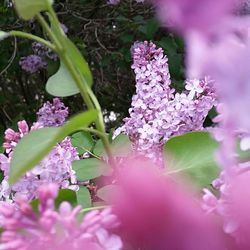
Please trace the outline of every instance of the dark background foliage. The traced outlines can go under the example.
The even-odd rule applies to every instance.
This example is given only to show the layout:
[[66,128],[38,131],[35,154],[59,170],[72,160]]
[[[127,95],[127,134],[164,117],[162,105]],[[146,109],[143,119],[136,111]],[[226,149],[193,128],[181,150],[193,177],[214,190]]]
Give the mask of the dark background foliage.
[[[107,5],[106,0],[66,0],[56,1],[55,8],[61,22],[65,24],[69,30],[68,35],[76,44],[88,61],[94,76],[94,90],[107,116],[113,110],[118,116],[118,120],[114,123],[107,124],[107,128],[114,127],[126,116],[131,102],[131,98],[135,90],[135,81],[131,66],[130,48],[135,41],[151,40],[164,49],[168,56],[171,76],[175,88],[180,89],[184,80],[183,69],[183,44],[180,38],[161,28],[155,16],[152,6],[138,3],[133,0],[122,0],[118,6]],[[48,77],[56,72],[59,62],[48,61],[48,69],[31,75],[22,71],[19,65],[19,58],[32,54],[31,41],[11,38],[0,42],[0,134],[5,128],[15,125],[18,120],[25,119],[30,122],[35,120],[36,112],[43,102],[52,98],[45,91],[44,87]],[[13,8],[9,8],[1,0],[0,9],[0,30],[8,31],[13,29],[20,30],[43,36],[43,32],[35,21],[25,22],[17,18]],[[79,95],[62,100],[70,107],[71,113],[75,113],[84,108]]]

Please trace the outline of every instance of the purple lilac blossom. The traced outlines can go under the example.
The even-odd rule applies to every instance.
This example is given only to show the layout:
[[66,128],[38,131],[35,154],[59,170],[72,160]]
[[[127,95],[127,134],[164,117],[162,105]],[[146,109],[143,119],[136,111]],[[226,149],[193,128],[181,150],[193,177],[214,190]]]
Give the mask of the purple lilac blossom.
[[196,30],[203,34],[207,34],[210,30],[212,28],[220,23],[223,19],[228,17],[234,10],[239,1],[237,0],[179,0],[151,0],[151,2],[155,4],[157,8],[159,16],[163,24],[168,27],[171,26],[175,30],[185,35],[191,31]]
[[32,49],[34,53],[34,54],[39,56],[45,60],[47,58],[52,59],[50,60],[56,61],[58,58],[57,54],[56,54],[49,48],[42,44],[37,42],[33,42],[32,45]]
[[48,50],[48,48],[44,45],[40,43],[36,42],[33,42],[32,45],[32,49],[35,55],[37,55],[41,57],[44,57],[46,54]]
[[173,136],[185,133],[190,131],[203,129],[203,123],[209,111],[216,103],[216,98],[213,86],[214,82],[207,77],[200,80],[196,79],[186,80],[185,85],[186,90],[181,93],[176,93],[171,86],[170,76],[168,66],[168,59],[161,48],[157,48],[155,44],[146,41],[143,43],[135,43],[132,48],[133,60],[132,68],[136,76],[136,93],[133,97],[131,107],[129,110],[130,117],[124,119],[124,125],[116,130],[115,135],[122,133],[128,134],[134,145],[135,150],[142,153],[150,158],[161,158],[161,154],[162,148],[166,141]]
[[[236,122],[236,126],[249,131],[250,129],[250,122],[248,114],[250,102],[250,87],[249,83],[250,75],[248,67],[248,63],[250,58],[250,36],[249,27],[250,21],[249,17],[235,17],[226,21],[211,33],[211,37],[204,37],[198,33],[189,33],[187,38],[188,58],[187,63],[189,76],[199,76],[205,74],[211,75],[216,82],[215,86],[220,102],[222,102],[229,108],[231,117],[230,120]],[[240,67],[236,67],[236,65],[241,65]],[[213,58],[217,58],[216,62]]]
[[65,107],[64,103],[58,98],[54,98],[52,101],[52,102],[47,101],[39,110],[37,113],[38,117],[38,122],[44,127],[53,127],[62,126],[64,123],[69,113],[68,111],[68,107]]
[[[43,44],[37,42],[33,42],[32,45],[32,49],[35,55],[39,56],[44,59],[45,61],[47,57],[48,58],[54,61],[58,60],[58,58],[57,54],[54,53],[54,51],[47,47]],[[61,23],[61,27],[64,33],[67,34],[68,32],[68,27],[65,25]]]
[[[74,190],[78,190],[76,175],[75,171],[72,168],[72,162],[79,159],[77,151],[72,145],[69,138],[65,138],[62,142],[56,145],[52,150],[36,167],[29,171],[16,183],[10,187],[8,184],[9,171],[11,158],[15,147],[20,139],[25,135],[29,133],[29,127],[25,121],[20,121],[18,124],[19,133],[11,129],[7,129],[5,133],[5,141],[3,145],[6,155],[0,153],[0,167],[4,174],[4,178],[0,186],[0,191],[1,195],[0,200],[15,200],[19,197],[24,197],[29,201],[35,198],[35,195],[38,187],[45,183],[56,183],[61,188],[68,188]],[[42,127],[39,123],[35,123],[31,128],[31,131]]]
[[28,73],[32,74],[36,72],[46,68],[47,66],[47,62],[41,57],[37,55],[30,55],[26,57],[22,57],[19,62],[20,65],[22,69],[23,70]]
[[102,210],[95,210],[86,214],[83,219],[79,222],[77,217],[81,210],[81,205],[74,208],[67,202],[62,202],[59,207],[58,212],[55,208],[54,202],[58,192],[58,187],[54,184],[40,186],[37,191],[37,196],[39,200],[38,212],[33,211],[31,206],[27,200],[21,199],[17,199],[16,204],[9,204],[5,202],[0,203],[0,208],[1,220],[0,224],[3,229],[3,233],[1,233],[0,241],[1,249],[24,250],[44,250],[42,249],[54,250],[58,249],[65,250],[69,249],[76,250],[88,249],[91,250],[118,250],[122,249],[122,242],[119,236],[115,235],[112,230],[116,229],[119,225],[117,218],[112,212],[110,208]]
[[[248,238],[250,225],[249,210],[249,206],[250,202],[248,198],[250,194],[250,162],[248,158],[241,158],[239,154],[236,151],[236,144],[237,140],[241,142],[239,143],[241,151],[247,151],[250,147],[250,132],[240,128],[234,120],[231,120],[230,111],[229,107],[227,105],[220,103],[217,107],[218,116],[213,121],[220,124],[211,130],[216,140],[220,142],[221,146],[217,154],[217,161],[222,170],[218,178],[211,183],[217,196],[207,189],[204,189],[203,203],[202,206],[207,213],[213,213],[218,215],[222,218],[224,225],[224,231],[234,237],[239,247],[238,249],[249,249],[250,243]],[[244,192],[244,198],[242,195]]]

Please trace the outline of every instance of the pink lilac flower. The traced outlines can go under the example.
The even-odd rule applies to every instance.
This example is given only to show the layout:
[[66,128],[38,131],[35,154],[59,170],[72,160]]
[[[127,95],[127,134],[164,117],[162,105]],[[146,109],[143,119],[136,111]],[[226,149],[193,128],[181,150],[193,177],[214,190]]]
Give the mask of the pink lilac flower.
[[47,66],[47,62],[41,57],[37,55],[30,55],[26,57],[22,57],[19,62],[20,65],[23,71],[24,70],[26,72],[31,74],[36,73],[36,72],[46,68]]
[[237,249],[249,249],[250,245],[249,236],[250,231],[250,227],[249,206],[250,202],[248,198],[250,194],[250,188],[249,184],[250,178],[250,163],[248,162],[243,164],[239,164],[232,169],[232,167],[229,175],[227,168],[223,171],[218,179],[213,182],[214,187],[219,190],[219,196],[217,197],[207,190],[205,190],[205,194],[203,198],[203,208],[209,213],[213,213],[218,215],[222,218],[224,225],[224,232],[232,236],[235,240],[237,244]]
[[0,239],[0,243],[1,249],[12,250],[44,250],[42,249],[54,250],[59,249],[64,250],[68,249],[77,250],[87,249],[92,250],[118,250],[122,249],[122,243],[120,237],[114,234],[112,230],[116,229],[119,225],[117,218],[112,212],[111,209],[97,210],[88,213],[78,223],[78,216],[81,210],[80,206],[73,208],[67,201],[60,204],[58,211],[55,209],[54,202],[58,192],[58,187],[54,184],[40,186],[37,191],[37,196],[39,200],[38,212],[33,211],[31,206],[26,199],[17,199],[15,204],[9,204],[4,202],[0,203],[1,225],[3,229]]
[[59,98],[55,98],[51,101],[53,102],[47,102],[41,107],[37,113],[38,117],[38,122],[44,127],[51,127],[55,126],[55,127],[63,125],[68,115],[68,107],[65,107],[64,103],[60,101],[60,99]]
[[250,177],[250,163],[249,158],[241,158],[236,149],[236,143],[238,140],[242,151],[247,151],[249,148],[249,132],[236,126],[235,120],[231,120],[229,109],[227,105],[220,103],[217,108],[218,116],[213,120],[220,123],[212,130],[211,130],[215,137],[221,144],[219,151],[217,153],[217,161],[222,170],[218,178],[213,181],[212,185],[217,194],[216,196],[206,189],[204,190],[203,203],[202,205],[207,213],[213,213],[218,215],[221,217],[224,224],[224,231],[235,239],[237,244],[237,249],[249,249],[250,243],[248,236],[250,232],[249,228],[250,224],[249,210],[249,200],[248,200],[250,189],[249,183]]
[[[25,121],[20,121],[18,124],[19,133],[9,129],[5,132],[5,141],[3,146],[6,150],[6,156],[0,153],[0,167],[4,174],[4,179],[1,184],[0,189],[1,196],[0,199],[5,200],[14,200],[18,197],[24,197],[29,200],[34,199],[38,187],[45,183],[55,183],[62,188],[69,188],[74,190],[78,190],[76,175],[72,168],[72,162],[79,159],[77,151],[72,145],[68,137],[54,147],[50,153],[34,168],[26,173],[17,183],[10,187],[8,184],[9,168],[13,150],[20,139],[25,135],[29,133],[29,127]],[[35,123],[31,130],[42,128],[41,127],[40,123]]]
[[[234,119],[236,126],[249,131],[250,129],[250,122],[248,114],[250,102],[249,96],[250,92],[249,82],[250,76],[249,71],[247,66],[250,58],[250,35],[249,30],[250,18],[237,17],[239,18],[232,18],[215,30],[210,38],[205,38],[197,33],[189,33],[187,39],[188,55],[188,59],[187,63],[189,76],[200,76],[204,74],[208,74],[216,80],[215,87],[219,97],[220,101],[226,105],[230,111],[231,118],[229,118],[232,122]],[[240,67],[235,67],[235,65],[240,65]],[[217,60],[213,61],[215,57]]]
[[136,43],[132,48],[133,59],[134,61],[132,67],[136,76],[136,92],[132,99],[131,107],[129,110],[130,117],[124,119],[125,124],[114,133],[116,135],[122,132],[129,135],[136,151],[148,156],[149,158],[160,159],[162,148],[166,141],[173,136],[185,133],[190,131],[203,129],[203,123],[209,111],[216,103],[216,97],[213,85],[215,84],[210,78],[206,77],[202,79],[192,79],[186,80],[185,85],[186,90],[181,93],[175,93],[175,91],[171,86],[170,76],[168,67],[167,58],[164,54],[162,49],[157,47],[151,42],[146,41],[143,43]]
[[174,29],[185,34],[192,30],[197,30],[204,34],[208,32],[212,27],[216,26],[219,22],[231,14],[235,7],[235,0],[178,0],[151,0],[151,2],[155,4],[157,8],[159,16],[163,24],[168,27],[170,26]]
[[153,249],[162,250],[169,249],[188,250],[193,249],[212,250],[217,250],[227,249],[225,245],[224,239],[213,217],[204,214],[196,200],[197,198],[193,194],[188,192],[188,185],[184,188],[177,185],[180,181],[166,178],[149,160],[138,158],[138,159],[128,160],[124,164],[124,168],[118,176],[118,181],[119,189],[115,192],[113,198],[115,201],[114,211],[117,215],[121,224],[121,228],[125,238],[132,245],[132,249]]

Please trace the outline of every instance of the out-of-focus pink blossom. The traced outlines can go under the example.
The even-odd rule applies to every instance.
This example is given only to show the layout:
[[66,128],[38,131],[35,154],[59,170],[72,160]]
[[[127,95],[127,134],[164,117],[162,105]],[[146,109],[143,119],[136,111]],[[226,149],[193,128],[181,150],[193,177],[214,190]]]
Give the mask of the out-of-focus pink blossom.
[[190,32],[186,37],[188,53],[187,65],[188,75],[198,77],[204,74],[209,75],[214,79],[216,83],[215,86],[218,94],[219,100],[225,104],[230,111],[228,119],[237,127],[250,131],[250,121],[248,116],[250,103],[250,83],[250,73],[248,65],[250,60],[250,31],[249,33],[250,18],[232,18],[226,21],[214,30],[209,38],[197,32]]
[[66,250],[70,249],[75,250],[118,250],[122,249],[122,243],[120,237],[112,233],[112,230],[116,228],[119,224],[116,216],[112,213],[111,209],[106,209],[102,211],[97,210],[90,212],[79,222],[77,217],[82,207],[78,206],[73,209],[70,204],[66,202],[61,203],[58,212],[55,208],[54,203],[59,188],[54,184],[47,184],[39,187],[37,195],[40,203],[38,209],[38,213],[33,211],[29,203],[22,199],[18,199],[15,204],[9,204],[4,202],[0,203],[0,211],[1,219],[0,224],[3,231],[0,238],[0,249],[5,250]]
[[231,14],[236,5],[234,0],[172,0],[150,0],[156,4],[160,18],[164,25],[169,26],[176,30],[185,34],[192,30],[198,30],[199,32],[206,33],[214,26],[216,25],[226,17]]
[[163,177],[161,173],[157,172],[154,166],[149,161],[141,160],[133,160],[125,163],[125,167],[121,174],[118,182],[119,190],[116,194],[115,212],[120,220],[125,238],[133,245],[134,249],[147,249],[151,250],[155,249],[160,250],[171,249],[186,250],[195,249],[212,250],[220,250],[225,249],[224,241],[215,224],[212,218],[208,216],[202,211],[196,198],[180,187],[172,180]]

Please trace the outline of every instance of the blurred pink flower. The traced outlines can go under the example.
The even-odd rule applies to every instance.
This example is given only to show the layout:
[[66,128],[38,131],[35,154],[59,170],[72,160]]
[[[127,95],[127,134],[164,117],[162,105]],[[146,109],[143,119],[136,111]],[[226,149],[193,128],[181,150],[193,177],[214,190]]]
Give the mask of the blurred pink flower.
[[162,250],[169,249],[188,250],[193,249],[212,250],[221,250],[225,248],[224,241],[213,220],[212,217],[205,215],[195,197],[190,194],[177,185],[174,181],[162,176],[162,173],[158,172],[151,162],[141,159],[128,161],[124,170],[118,179],[119,188],[115,196],[115,208],[114,212],[117,214],[122,226],[125,237],[136,249],[153,249]]
[[209,31],[212,26],[218,25],[218,23],[230,14],[236,6],[236,0],[151,0],[157,7],[159,16],[163,24],[176,30],[183,33],[187,33],[191,30],[197,30],[203,33],[203,34]]
[[80,222],[78,217],[81,210],[81,205],[74,208],[67,202],[61,203],[58,211],[55,209],[54,202],[58,192],[58,187],[54,184],[47,184],[39,187],[37,196],[39,200],[38,212],[35,212],[27,201],[22,199],[18,199],[15,205],[4,202],[0,203],[0,213],[1,217],[0,224],[3,231],[0,238],[0,250],[65,250],[69,249],[76,250],[119,250],[123,247],[119,236],[115,235],[111,231],[119,225],[116,216],[112,213],[111,209],[105,209],[101,211],[97,210],[87,213]]
[[220,101],[223,102],[230,111],[227,118],[230,123],[234,123],[235,127],[250,131],[250,120],[248,115],[250,103],[250,83],[249,85],[250,77],[249,65],[250,57],[250,34],[249,32],[250,18],[232,18],[219,25],[210,35],[210,37],[205,37],[201,34],[197,32],[189,32],[186,38],[188,54],[187,61],[187,72],[189,77],[197,77],[205,75],[203,74],[210,75],[215,81],[215,87]]

